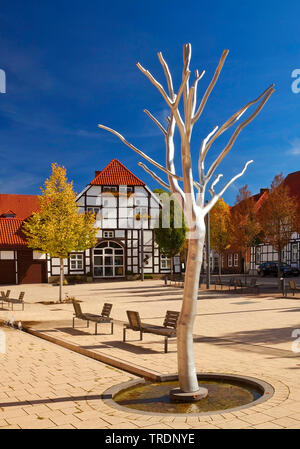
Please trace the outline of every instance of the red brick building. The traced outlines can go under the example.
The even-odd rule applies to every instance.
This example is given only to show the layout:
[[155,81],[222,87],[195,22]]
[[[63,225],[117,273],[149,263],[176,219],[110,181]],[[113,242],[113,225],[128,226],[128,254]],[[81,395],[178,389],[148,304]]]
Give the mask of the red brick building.
[[45,256],[38,254],[27,247],[26,238],[21,229],[23,223],[33,212],[38,210],[38,201],[37,196],[31,195],[0,194],[0,284],[36,283],[47,282],[47,268]]

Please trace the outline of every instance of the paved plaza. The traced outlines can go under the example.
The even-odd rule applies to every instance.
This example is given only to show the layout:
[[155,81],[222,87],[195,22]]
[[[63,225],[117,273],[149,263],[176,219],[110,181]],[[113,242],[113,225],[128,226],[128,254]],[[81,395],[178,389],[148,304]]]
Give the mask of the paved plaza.
[[140,342],[138,332],[128,331],[126,343],[122,341],[123,324],[126,320],[126,310],[138,310],[144,322],[162,324],[166,310],[181,310],[182,289],[163,285],[163,281],[155,280],[83,284],[66,286],[64,292],[79,299],[83,312],[100,313],[104,302],[111,302],[113,306],[111,314],[115,321],[114,334],[110,335],[110,324],[98,325],[98,335],[94,335],[93,322],[88,329],[85,322],[77,320],[75,329],[72,328],[73,305],[53,303],[57,301],[58,287],[46,284],[10,286],[12,296],[17,296],[20,291],[25,291],[25,310],[9,311],[5,305],[0,311],[0,320],[7,320],[13,317],[35,335],[4,326],[0,327],[6,337],[6,352],[0,355],[1,376],[0,409],[0,428],[108,428],[112,429],[133,428],[161,429],[226,428],[300,428],[300,386],[299,382],[300,354],[292,351],[292,345],[295,341],[292,331],[300,328],[300,295],[283,297],[278,294],[243,294],[231,291],[200,290],[197,305],[197,315],[194,328],[195,354],[197,371],[248,375],[268,382],[276,389],[272,398],[262,404],[239,411],[192,417],[141,415],[131,410],[126,412],[113,408],[103,401],[101,396],[109,387],[133,379],[140,373],[162,374],[177,372],[176,339],[169,340],[169,353],[163,353],[163,337],[146,333]]

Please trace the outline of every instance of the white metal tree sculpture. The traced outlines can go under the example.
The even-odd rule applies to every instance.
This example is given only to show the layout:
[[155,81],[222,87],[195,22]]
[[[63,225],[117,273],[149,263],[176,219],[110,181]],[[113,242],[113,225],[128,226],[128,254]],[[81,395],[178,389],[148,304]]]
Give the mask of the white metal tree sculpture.
[[[161,53],[157,53],[167,81],[168,93],[164,88],[151,74],[138,63],[137,67],[149,80],[158,89],[170,110],[170,114],[167,118],[168,124],[166,128],[147,110],[143,111],[154,121],[164,135],[166,150],[166,165],[162,166],[126,140],[120,133],[103,125],[98,126],[116,135],[122,142],[160,170],[169,178],[167,183],[142,163],[138,164],[159,183],[164,187],[181,198],[190,235],[182,307],[178,323],[177,332],[179,391],[179,398],[181,393],[188,393],[190,397],[199,399],[208,393],[199,388],[194,360],[193,339],[193,327],[196,311],[196,305],[203,254],[203,248],[205,237],[205,216],[212,208],[230,185],[244,173],[252,160],[248,161],[244,166],[242,171],[229,180],[219,192],[215,193],[215,187],[223,174],[218,174],[212,179],[218,166],[231,149],[242,129],[250,123],[258,114],[274,91],[273,84],[255,99],[251,101],[236,112],[220,127],[216,126],[201,142],[198,164],[199,178],[197,182],[193,177],[191,151],[190,145],[193,128],[201,116],[207,101],[217,81],[229,51],[224,50],[215,72],[198,106],[197,105],[197,86],[205,72],[200,73],[196,69],[194,82],[190,86],[190,76],[191,44],[185,44],[183,48],[183,68],[181,84],[177,93],[174,92],[173,82],[169,68]],[[223,149],[210,166],[205,172],[205,159],[213,143],[220,136],[238,121],[249,108],[256,104],[254,111],[237,126]],[[176,126],[179,132],[181,145],[182,176],[176,173],[174,160],[175,150],[174,135]],[[205,192],[208,187],[211,195],[211,200],[205,204]],[[183,182],[183,189],[178,183]]]

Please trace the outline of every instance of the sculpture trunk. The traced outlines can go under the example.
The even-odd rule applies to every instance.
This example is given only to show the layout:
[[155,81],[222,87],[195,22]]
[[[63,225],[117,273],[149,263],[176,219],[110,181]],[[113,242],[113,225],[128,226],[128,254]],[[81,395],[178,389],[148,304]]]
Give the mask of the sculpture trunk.
[[180,390],[184,392],[195,392],[199,389],[194,359],[193,336],[193,329],[196,311],[200,275],[203,257],[203,249],[205,234],[204,221],[203,226],[200,232],[199,238],[189,240],[186,272],[185,279],[183,303],[177,329],[178,351],[178,369]]

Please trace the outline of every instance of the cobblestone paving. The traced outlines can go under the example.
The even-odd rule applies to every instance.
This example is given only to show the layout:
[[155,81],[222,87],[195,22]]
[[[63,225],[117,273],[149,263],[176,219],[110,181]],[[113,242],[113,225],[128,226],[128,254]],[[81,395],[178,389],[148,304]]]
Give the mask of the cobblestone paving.
[[[299,353],[292,352],[292,330],[300,328],[299,311],[299,299],[248,295],[208,292],[199,292],[195,328],[195,355],[198,372],[221,372],[242,374],[259,378],[268,382],[275,388],[275,395],[263,404],[236,412],[205,416],[189,417],[138,415],[131,410],[125,412],[112,408],[101,400],[101,394],[110,386],[132,379],[132,375],[20,331],[3,327],[7,342],[6,354],[0,354],[1,383],[0,402],[0,428],[210,428],[300,428],[300,393],[299,374],[300,364]],[[114,335],[109,335],[110,327],[99,326],[99,335],[93,335],[94,327],[86,328],[84,322],[77,322],[75,330],[72,329],[72,306],[68,304],[39,305],[38,301],[55,299],[56,288],[46,285],[10,287],[17,293],[25,289],[25,311],[13,311],[14,319],[24,321],[44,333],[99,353],[112,356],[161,373],[176,373],[176,340],[170,340],[168,355],[163,353],[163,338],[146,334],[142,343],[138,339],[138,334],[128,331],[128,342],[122,343],[122,326],[116,324]],[[144,284],[136,282],[68,286],[66,291],[80,299],[84,311],[97,313],[101,310],[103,302],[113,302],[112,317],[122,321],[126,319],[126,310],[138,310],[145,322],[162,323],[166,310],[179,310],[183,290],[162,286],[161,281],[145,281]],[[9,318],[12,313],[4,309],[0,314],[0,319]]]

